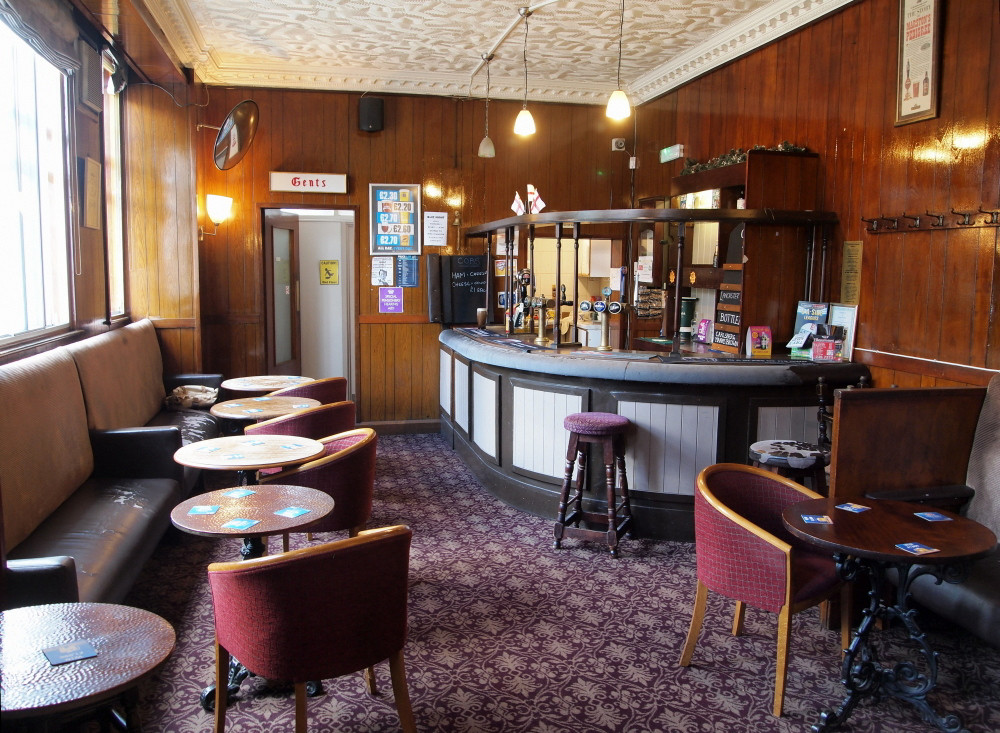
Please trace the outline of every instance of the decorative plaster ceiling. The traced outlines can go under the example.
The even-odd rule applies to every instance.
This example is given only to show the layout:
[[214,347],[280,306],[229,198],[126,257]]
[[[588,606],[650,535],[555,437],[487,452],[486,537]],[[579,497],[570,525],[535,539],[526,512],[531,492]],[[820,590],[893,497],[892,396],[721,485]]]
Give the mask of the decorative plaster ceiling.
[[[498,0],[144,0],[182,66],[192,67],[200,81],[216,85],[485,97],[487,76],[482,54],[495,53],[490,69],[490,97],[520,100],[524,95],[524,26],[519,3]],[[626,0],[622,41],[621,79],[634,104],[648,101],[708,71],[855,1],[845,0]],[[621,4],[616,0],[538,0],[530,6],[527,45],[528,100],[602,104],[616,87]]]

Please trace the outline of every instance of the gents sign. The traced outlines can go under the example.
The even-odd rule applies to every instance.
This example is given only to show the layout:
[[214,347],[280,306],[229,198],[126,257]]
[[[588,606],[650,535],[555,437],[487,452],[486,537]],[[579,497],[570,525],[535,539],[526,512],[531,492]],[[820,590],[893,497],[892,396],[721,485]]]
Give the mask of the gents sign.
[[270,172],[270,191],[275,192],[301,192],[324,193],[347,193],[347,174],[301,173]]

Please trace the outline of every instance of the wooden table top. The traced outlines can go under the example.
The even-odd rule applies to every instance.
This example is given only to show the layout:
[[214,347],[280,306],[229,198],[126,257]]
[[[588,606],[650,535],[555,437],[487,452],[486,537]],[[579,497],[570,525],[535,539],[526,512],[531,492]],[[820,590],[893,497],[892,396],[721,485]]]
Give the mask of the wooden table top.
[[[170,655],[175,645],[175,632],[167,621],[145,610],[114,604],[90,603],[64,603],[17,608],[0,613],[0,666],[2,670],[3,690],[1,708],[5,719],[30,718],[85,707],[113,699],[151,673]],[[92,657],[55,665],[50,664],[42,650],[81,641],[87,641],[98,654]]]
[[[855,500],[853,504],[870,508],[857,513],[837,507],[849,502],[835,498],[822,498],[803,501],[785,508],[782,515],[785,526],[795,535],[832,553],[843,553],[858,557],[885,562],[918,562],[922,564],[942,564],[979,558],[993,551],[998,539],[990,529],[974,521],[953,513],[914,503],[889,500]],[[919,543],[936,551],[911,553],[896,546],[910,543]],[[833,521],[829,524],[806,523],[803,515],[826,516]],[[941,521],[927,521],[916,514],[928,512],[947,519]]]
[[238,420],[263,420],[281,416],[304,409],[319,406],[321,401],[310,398],[298,397],[266,396],[248,397],[230,400],[214,404],[209,412],[216,417]]
[[221,383],[221,387],[236,392],[251,392],[272,391],[315,381],[312,377],[277,375],[260,375],[228,379]]
[[325,446],[318,441],[306,438],[276,435],[257,435],[253,436],[228,436],[191,443],[177,450],[174,455],[174,460],[183,465],[204,469],[244,471],[278,467],[303,463],[323,455]]
[[[175,527],[190,534],[213,537],[261,537],[305,530],[311,525],[327,516],[334,508],[334,499],[323,491],[294,485],[267,484],[220,489],[193,497],[177,505],[171,512],[171,520]],[[250,528],[224,526],[236,519],[257,520]],[[287,516],[275,513],[292,507],[310,510],[298,516]],[[218,507],[212,514],[198,513],[198,508],[203,512],[213,507]]]

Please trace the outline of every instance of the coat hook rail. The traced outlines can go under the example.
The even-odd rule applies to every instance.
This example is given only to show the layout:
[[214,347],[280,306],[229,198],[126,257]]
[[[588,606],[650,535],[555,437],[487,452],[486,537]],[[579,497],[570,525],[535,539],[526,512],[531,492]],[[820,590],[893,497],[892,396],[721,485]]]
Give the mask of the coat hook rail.
[[[940,213],[925,209],[923,214],[912,215],[905,212],[891,216],[881,214],[873,218],[859,217],[866,226],[865,231],[872,234],[881,234],[889,232],[906,232],[991,227],[1000,227],[1000,209],[988,209],[981,205],[975,210],[962,211],[951,207],[950,213],[958,218],[952,218],[946,213]],[[900,229],[900,220],[906,220],[906,226]],[[979,219],[977,213],[985,214],[985,218]]]

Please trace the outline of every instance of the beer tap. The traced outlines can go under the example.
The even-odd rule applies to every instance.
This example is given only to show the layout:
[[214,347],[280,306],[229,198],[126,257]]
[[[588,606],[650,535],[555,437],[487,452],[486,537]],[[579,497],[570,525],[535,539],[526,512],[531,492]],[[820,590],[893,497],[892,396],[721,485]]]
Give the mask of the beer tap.
[[545,334],[546,328],[546,310],[551,302],[554,306],[554,302],[541,297],[534,297],[531,301],[532,306],[538,310],[538,334],[533,343],[540,345],[545,345],[551,342],[551,339],[547,338]]
[[599,315],[601,330],[601,342],[596,351],[611,351],[610,340],[610,330],[609,315],[615,315],[622,312],[625,305],[618,301],[610,301],[612,291],[609,286],[602,289],[603,300],[598,300],[594,302],[584,301],[580,302],[580,310],[586,312],[592,309]]

